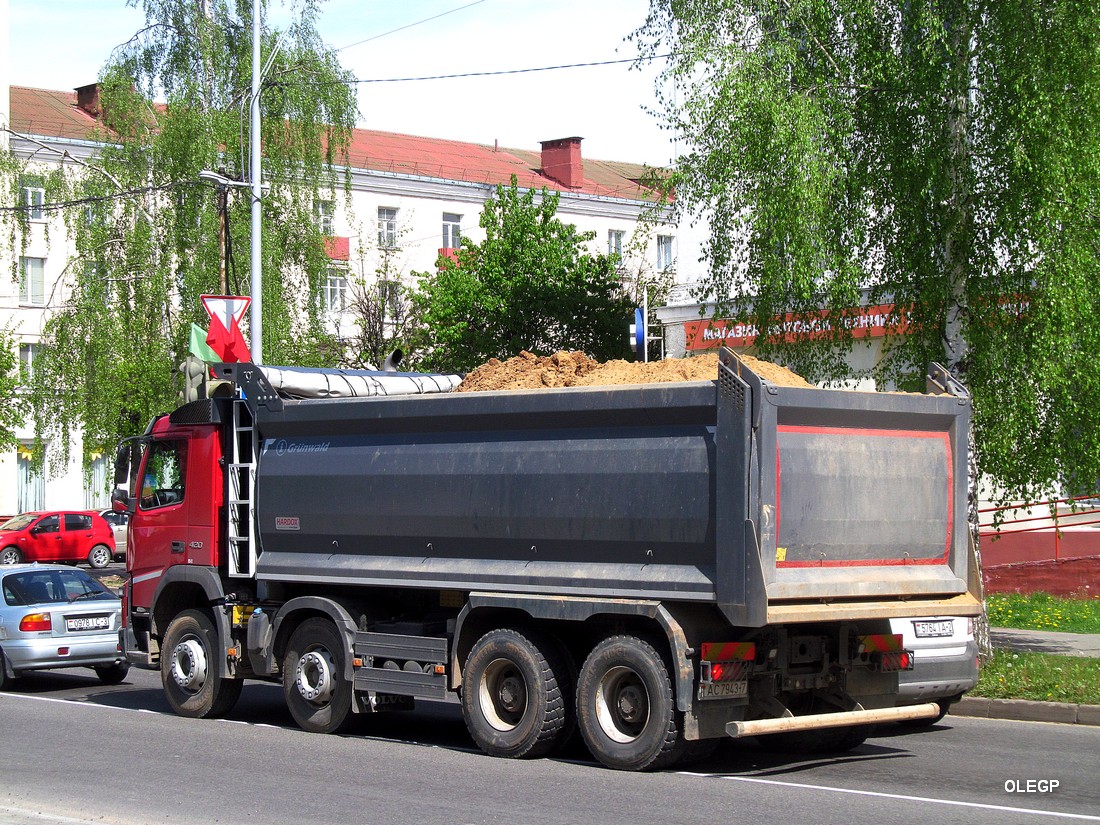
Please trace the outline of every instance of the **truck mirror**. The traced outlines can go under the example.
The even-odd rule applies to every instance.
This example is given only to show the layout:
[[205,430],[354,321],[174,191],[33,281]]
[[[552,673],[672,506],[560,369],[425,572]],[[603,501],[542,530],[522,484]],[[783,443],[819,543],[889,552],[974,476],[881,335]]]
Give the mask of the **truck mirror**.
[[126,512],[132,514],[134,501],[129,495],[127,490],[117,486],[112,490],[111,497],[111,501],[112,509],[116,512]]
[[116,488],[127,485],[129,481],[130,475],[131,444],[126,442],[119,445],[116,454],[114,470],[114,483]]

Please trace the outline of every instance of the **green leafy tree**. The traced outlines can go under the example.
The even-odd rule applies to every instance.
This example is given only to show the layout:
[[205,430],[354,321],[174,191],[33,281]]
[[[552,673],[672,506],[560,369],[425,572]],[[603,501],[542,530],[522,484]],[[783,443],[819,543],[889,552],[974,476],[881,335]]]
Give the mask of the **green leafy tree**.
[[17,446],[16,430],[24,423],[26,412],[26,403],[21,389],[24,382],[19,363],[14,337],[9,330],[0,328],[0,449],[9,449]]
[[[108,449],[119,436],[140,432],[151,416],[175,405],[176,365],[187,352],[190,322],[208,323],[198,296],[205,293],[249,294],[248,262],[239,268],[233,250],[249,248],[250,195],[244,190],[230,190],[226,212],[229,256],[225,286],[221,284],[222,253],[217,192],[199,181],[200,170],[222,170],[230,179],[245,179],[248,168],[248,117],[252,75],[251,14],[267,5],[216,0],[142,0],[148,26],[113,53],[100,78],[100,129],[89,137],[100,144],[94,158],[78,161],[45,143],[28,164],[9,154],[2,166],[11,204],[18,196],[18,182],[31,172],[40,175],[48,203],[59,205],[76,252],[65,271],[67,298],[63,305],[53,304],[36,367],[32,397],[39,434],[68,455],[70,432],[83,431],[85,456]],[[261,92],[264,197],[262,307],[265,362],[311,365],[339,356],[323,331],[317,302],[301,298],[319,291],[329,264],[313,210],[319,192],[330,198],[349,183],[337,173],[357,114],[353,85],[332,51],[323,46],[316,30],[317,2],[299,3],[298,16],[285,32],[264,31],[262,49],[265,72]],[[10,225],[14,249],[25,243],[26,215],[18,213]]]
[[479,244],[471,244],[464,238],[454,260],[442,256],[437,273],[420,273],[420,290],[412,299],[421,324],[420,340],[422,365],[435,370],[469,371],[490,358],[508,358],[525,350],[543,356],[559,350],[581,350],[598,359],[624,356],[626,349],[626,327],[632,304],[624,295],[614,260],[603,254],[591,255],[584,247],[596,234],[582,232],[555,217],[560,197],[546,189],[520,192],[514,175],[509,186],[498,185],[495,196],[486,202],[479,222],[487,237]]
[[[896,306],[895,332],[877,372],[910,389],[922,385],[926,363],[939,360],[963,379],[975,399],[974,433],[978,463],[1009,497],[1040,498],[1065,483],[1089,491],[1100,477],[1100,167],[1100,6],[1080,0],[727,0],[651,0],[650,17],[634,37],[644,56],[671,51],[659,90],[669,89],[660,106],[686,148],[671,181],[680,205],[710,220],[709,271],[700,293],[717,315],[753,321],[763,332],[758,345],[816,379],[843,378],[849,339],[843,319],[863,298]],[[790,312],[826,331],[787,342],[777,322]]]

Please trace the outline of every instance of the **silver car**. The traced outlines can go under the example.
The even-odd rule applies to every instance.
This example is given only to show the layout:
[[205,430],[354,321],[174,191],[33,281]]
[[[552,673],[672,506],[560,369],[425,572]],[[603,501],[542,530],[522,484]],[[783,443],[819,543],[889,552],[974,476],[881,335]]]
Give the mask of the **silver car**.
[[900,672],[899,705],[935,702],[941,708],[938,716],[909,723],[915,725],[931,725],[943,718],[951,705],[977,684],[979,672],[978,665],[978,647],[974,635],[974,620],[963,617],[936,616],[908,619],[891,619],[891,631],[902,635],[904,647],[914,652],[913,670]]
[[83,570],[63,565],[33,563],[0,567],[0,689],[5,689],[22,673],[35,670],[84,666],[93,668],[101,681],[107,684],[117,684],[125,678],[130,667],[118,649],[118,634],[121,622],[121,602],[115,594]]

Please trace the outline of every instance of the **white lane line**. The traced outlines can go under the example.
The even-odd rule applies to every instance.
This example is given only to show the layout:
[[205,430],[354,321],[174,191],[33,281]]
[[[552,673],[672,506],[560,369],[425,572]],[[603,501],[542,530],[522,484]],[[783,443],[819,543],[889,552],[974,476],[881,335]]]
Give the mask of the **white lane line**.
[[679,774],[703,778],[733,781],[829,792],[894,800],[899,800],[936,804],[940,805],[988,810],[1009,813],[1051,817],[1090,822],[1100,822],[1100,816],[1034,809],[924,797],[828,786],[758,778],[683,771],[678,771]]

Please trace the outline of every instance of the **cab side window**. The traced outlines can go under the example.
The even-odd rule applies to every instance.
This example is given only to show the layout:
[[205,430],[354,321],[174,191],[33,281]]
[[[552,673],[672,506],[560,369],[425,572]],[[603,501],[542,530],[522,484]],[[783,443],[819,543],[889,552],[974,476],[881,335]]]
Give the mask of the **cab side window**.
[[187,443],[183,441],[155,441],[148,448],[142,475],[140,494],[140,507],[145,510],[168,506],[182,502],[184,498],[186,482],[186,451]]

